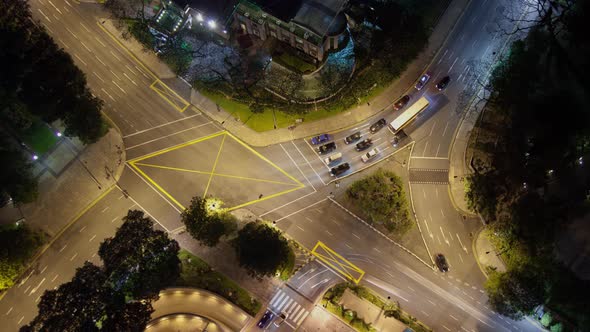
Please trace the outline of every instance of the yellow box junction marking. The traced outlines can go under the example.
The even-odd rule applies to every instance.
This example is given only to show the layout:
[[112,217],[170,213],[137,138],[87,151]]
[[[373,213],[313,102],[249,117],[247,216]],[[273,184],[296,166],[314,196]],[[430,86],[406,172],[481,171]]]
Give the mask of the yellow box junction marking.
[[[168,198],[183,210],[186,208],[176,199],[161,186],[143,171],[140,167],[146,167],[201,174],[210,175],[205,194],[207,193],[211,179],[215,176],[238,179],[249,181],[278,184],[292,186],[292,188],[276,193],[229,208],[230,211],[262,201],[283,195],[305,187],[305,185],[290,175],[278,166],[247,145],[228,132],[221,131],[216,133],[180,144],[158,151],[128,161],[128,164],[132,167]],[[265,179],[254,178],[235,175],[216,173],[215,169],[225,141],[228,136],[240,144],[261,159],[279,171],[293,181],[292,183]],[[212,170],[208,172],[158,165],[142,162],[141,161],[172,151],[217,137],[223,135],[223,140],[221,144],[214,164]]]
[[358,284],[364,275],[366,273],[361,269],[331,249],[322,242],[318,240],[318,243],[314,247],[311,252],[312,254],[323,262],[342,275],[356,284]]
[[149,87],[153,90],[161,97],[165,100],[177,110],[180,112],[184,112],[191,104],[188,102],[160,80],[158,79],[152,83]]

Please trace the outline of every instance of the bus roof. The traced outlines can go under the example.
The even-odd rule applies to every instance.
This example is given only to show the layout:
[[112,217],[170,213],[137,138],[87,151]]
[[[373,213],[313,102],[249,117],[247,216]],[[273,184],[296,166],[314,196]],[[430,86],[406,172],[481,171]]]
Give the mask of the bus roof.
[[393,131],[396,132],[401,129],[410,121],[421,111],[429,106],[429,101],[424,97],[422,97],[399,115],[399,116],[390,123],[390,126]]

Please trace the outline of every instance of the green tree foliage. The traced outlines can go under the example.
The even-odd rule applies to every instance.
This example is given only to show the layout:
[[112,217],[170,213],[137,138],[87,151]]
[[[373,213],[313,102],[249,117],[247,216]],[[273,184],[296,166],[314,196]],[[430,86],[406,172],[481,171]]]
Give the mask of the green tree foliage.
[[210,247],[217,245],[221,237],[230,233],[236,229],[236,221],[230,214],[224,211],[216,211],[221,207],[217,207],[211,210],[207,208],[207,201],[198,195],[192,198],[190,206],[182,212],[181,219],[190,235],[203,244]]
[[553,320],[553,318],[550,312],[545,312],[542,317],[541,320],[541,324],[546,327],[549,327],[551,324]]
[[77,269],[76,273],[70,282],[63,284],[56,289],[47,290],[43,295],[38,305],[38,315],[28,325],[23,327],[20,331],[97,331],[101,329],[107,331],[142,331],[149,321],[153,309],[149,301],[131,301],[127,302],[123,294],[112,289],[105,271],[87,261],[82,267]]
[[533,274],[531,270],[527,271],[525,269],[531,267],[524,267],[520,270],[510,270],[504,273],[492,273],[490,277],[486,282],[485,287],[488,294],[490,304],[501,314],[514,319],[519,319],[528,314],[532,313],[535,307],[542,303],[544,295],[543,282],[538,276]]
[[37,182],[32,172],[32,165],[30,162],[30,157],[25,155],[22,149],[16,145],[15,141],[5,135],[5,133],[0,133],[0,160],[7,161],[11,161],[1,163],[0,168],[0,196],[4,198],[0,202],[0,207],[8,202],[7,197],[12,198],[13,202],[17,204],[31,202],[35,200],[38,194],[37,187]]
[[383,223],[388,230],[400,234],[404,233],[411,228],[412,223],[408,211],[408,205],[402,181],[395,173],[383,169],[379,169],[370,175],[351,184],[347,189],[347,197],[353,201],[362,211],[372,223]]
[[0,227],[0,291],[4,290],[13,286],[16,279],[22,271],[29,260],[43,243],[43,238],[41,234],[30,229],[25,223],[19,226],[15,225],[7,225]]
[[490,221],[496,219],[496,209],[499,192],[498,184],[492,174],[487,173],[483,174],[475,172],[467,178],[466,198],[468,206],[471,210],[482,215],[484,219]]
[[252,222],[245,225],[238,233],[238,237],[233,241],[233,245],[236,251],[239,262],[242,267],[246,268],[250,275],[260,278],[266,276],[272,276],[278,271],[284,268],[288,261],[291,250],[287,240],[281,235],[280,231],[265,224],[259,224]]
[[117,289],[134,298],[156,298],[160,290],[169,285],[172,280],[176,280],[180,272],[180,261],[178,257],[179,245],[175,240],[169,239],[166,232],[159,230],[154,230],[152,220],[144,215],[142,211],[131,209],[123,219],[124,223],[117,231],[114,237],[105,239],[99,248],[99,255],[103,261],[105,271],[109,276]]

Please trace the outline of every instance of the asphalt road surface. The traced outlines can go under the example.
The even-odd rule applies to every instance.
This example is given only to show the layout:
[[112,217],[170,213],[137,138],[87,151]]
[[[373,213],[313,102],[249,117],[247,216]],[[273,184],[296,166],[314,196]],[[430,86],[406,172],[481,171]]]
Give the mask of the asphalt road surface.
[[[362,277],[361,282],[399,302],[404,309],[436,330],[499,331],[536,330],[528,321],[515,322],[504,319],[488,309],[482,287],[484,278],[472,257],[470,233],[477,229],[477,221],[463,219],[451,205],[442,174],[448,169],[448,152],[465,102],[474,92],[476,83],[509,37],[496,31],[509,2],[501,0],[472,1],[452,34],[428,69],[434,77],[420,93],[409,87],[413,102],[424,94],[432,105],[404,130],[408,137],[399,146],[414,141],[410,163],[412,197],[426,242],[432,252],[443,252],[449,259],[451,270],[447,274],[436,271],[428,261],[423,262],[368,227],[328,197],[333,186],[328,167],[307,140],[297,140],[252,150],[228,134],[193,107],[182,104],[182,99],[170,102],[162,98],[152,87],[165,90],[149,70],[136,61],[100,27],[101,18],[109,16],[98,5],[80,4],[65,0],[35,0],[30,2],[33,13],[85,73],[92,91],[106,102],[105,111],[123,132],[128,163],[118,185],[89,208],[35,263],[35,269],[18,285],[9,290],[0,302],[0,310],[6,330],[13,331],[30,321],[36,314],[36,305],[42,293],[68,280],[85,260],[98,262],[96,255],[98,245],[104,238],[113,235],[128,209],[144,209],[164,230],[174,233],[180,229],[179,214],[193,195],[210,193],[224,198],[229,207],[243,206],[269,220],[274,220],[279,228],[311,250],[320,241],[350,264],[350,275],[342,275],[326,264],[324,276],[311,277],[320,270],[310,272],[301,279],[309,282],[280,288],[269,304],[270,309],[293,311],[281,329],[302,324],[322,326],[322,313],[314,315],[313,303],[318,289],[348,277]],[[344,160],[351,162],[351,172],[357,171],[400,149],[391,145],[392,134],[385,128],[374,134],[368,133],[368,128],[379,116],[334,136]],[[353,145],[345,145],[341,139],[358,129],[383,152],[369,163],[363,163]],[[451,83],[444,92],[437,92],[432,85],[444,75],[451,75]],[[399,113],[389,109],[384,117],[391,122]]]

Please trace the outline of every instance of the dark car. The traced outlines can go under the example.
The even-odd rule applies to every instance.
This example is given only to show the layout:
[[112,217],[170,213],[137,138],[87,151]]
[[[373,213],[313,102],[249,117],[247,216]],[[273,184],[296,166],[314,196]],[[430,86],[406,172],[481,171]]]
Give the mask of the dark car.
[[436,88],[440,91],[441,91],[447,87],[450,82],[450,76],[445,76],[436,84]]
[[375,133],[377,132],[384,127],[387,123],[385,119],[383,118],[382,118],[375,123],[371,125],[370,129],[371,133]]
[[271,322],[274,317],[274,312],[273,314],[270,310],[266,310],[265,314],[262,317],[257,324],[258,327],[261,328],[266,328]]
[[317,145],[330,140],[330,136],[327,134],[321,134],[321,135],[314,137],[311,139],[311,143],[314,145]]
[[336,149],[336,143],[334,142],[330,142],[319,147],[318,150],[320,154],[325,154],[330,152]]
[[447,261],[444,255],[439,253],[439,254],[436,255],[435,260],[437,266],[441,272],[448,272],[449,268]]
[[356,144],[356,150],[358,151],[362,151],[368,148],[373,144],[371,139],[366,139]]
[[399,138],[396,134],[391,142],[391,143],[394,148],[397,148],[399,143]]
[[403,108],[409,101],[410,100],[410,96],[408,95],[404,95],[394,103],[393,107],[395,110],[399,110]]
[[349,144],[354,142],[360,139],[361,137],[361,132],[359,131],[347,136],[344,140],[345,144]]
[[350,169],[350,167],[349,163],[343,163],[335,167],[331,168],[330,173],[331,176],[338,176]]
[[421,90],[427,83],[429,80],[431,76],[430,73],[424,73],[417,82],[415,86],[415,87],[417,90]]

